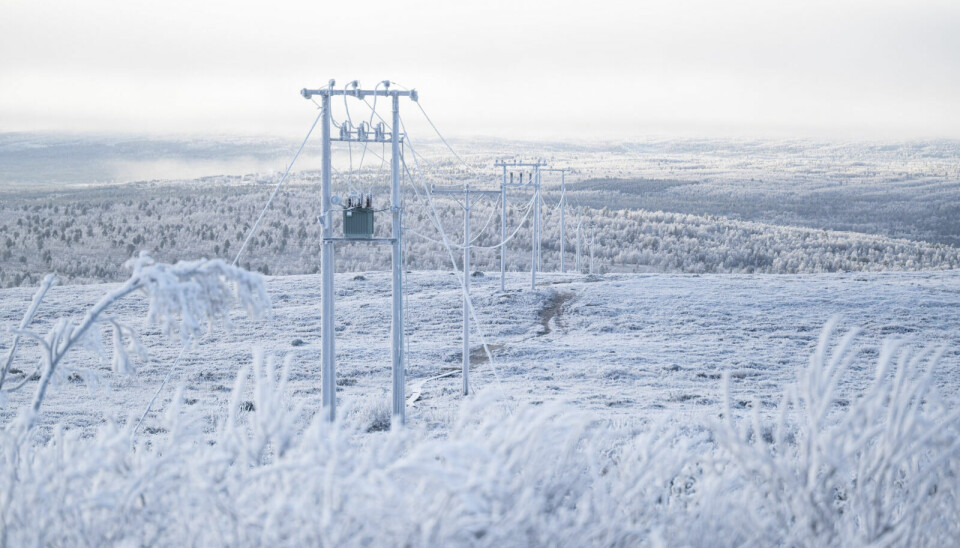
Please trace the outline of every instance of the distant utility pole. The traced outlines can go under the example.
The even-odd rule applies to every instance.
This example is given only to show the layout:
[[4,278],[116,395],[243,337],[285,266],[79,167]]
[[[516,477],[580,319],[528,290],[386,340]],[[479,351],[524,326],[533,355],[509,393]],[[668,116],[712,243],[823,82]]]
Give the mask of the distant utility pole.
[[[464,212],[463,276],[463,320],[462,389],[463,395],[469,395],[470,343],[469,341],[470,325],[470,269],[470,258],[471,238],[470,223],[471,195],[495,195],[502,194],[502,191],[488,190],[471,190],[468,183],[463,190],[445,189],[433,189],[432,194],[463,195],[465,201],[461,204]],[[501,233],[501,244],[506,235]]]
[[541,226],[542,205],[541,180],[541,174],[539,168],[535,168],[533,175],[535,178],[535,187],[536,197],[535,201],[536,207],[534,220],[536,236],[534,241],[536,248],[535,259],[536,257],[536,272],[542,271],[542,249]]
[[578,206],[577,213],[577,230],[576,253],[576,270],[578,274],[582,274],[581,253],[582,229],[581,210]]
[[591,275],[594,274],[594,258],[595,236],[595,226],[591,225],[590,255],[589,272]]
[[301,95],[308,100],[317,95],[321,97],[322,119],[321,215],[322,227],[321,264],[322,280],[322,396],[323,416],[328,421],[334,421],[336,414],[336,388],[334,306],[334,242],[357,241],[352,238],[334,238],[333,233],[333,209],[341,203],[332,199],[332,165],[331,142],[386,142],[388,136],[381,125],[373,134],[361,126],[354,128],[345,122],[341,128],[339,138],[331,138],[331,96],[352,96],[360,100],[370,96],[390,97],[392,101],[392,124],[389,137],[392,147],[391,169],[392,173],[391,202],[392,233],[390,238],[365,238],[359,241],[389,243],[392,247],[392,313],[391,336],[392,362],[392,426],[401,426],[405,423],[402,285],[402,235],[400,185],[401,141],[399,114],[399,97],[405,96],[416,102],[419,98],[416,90],[391,90],[387,80],[373,89],[360,89],[358,81],[353,81],[342,89],[334,89],[335,81],[331,80],[326,88],[301,90]]
[[552,172],[560,172],[561,176],[561,187],[560,210],[561,217],[560,238],[560,272],[565,274],[565,208],[566,204],[565,199],[565,174],[570,168],[546,168],[539,171]]
[[[502,227],[505,232],[506,196],[507,187],[534,187],[534,200],[531,207],[535,207],[532,235],[531,266],[531,289],[536,290],[536,273],[539,268],[540,216],[540,170],[548,165],[540,159],[533,162],[524,162],[517,159],[508,160],[504,159],[497,159],[494,166],[503,168],[503,179],[501,185],[503,206],[502,213]],[[532,167],[534,171],[529,175],[527,184],[523,182],[523,173],[521,170],[519,182],[514,183],[512,171],[508,183],[507,178],[507,167],[512,168]],[[505,245],[501,245],[501,290],[505,291]]]

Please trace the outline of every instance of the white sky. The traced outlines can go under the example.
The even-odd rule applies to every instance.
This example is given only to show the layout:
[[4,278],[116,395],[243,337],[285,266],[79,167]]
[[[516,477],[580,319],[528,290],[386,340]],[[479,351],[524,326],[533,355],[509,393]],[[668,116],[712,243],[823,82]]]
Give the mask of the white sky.
[[420,90],[423,106],[450,135],[561,139],[715,135],[835,136],[868,138],[960,136],[960,0],[866,1],[628,1],[590,0],[539,2],[489,0],[409,2],[298,1],[68,0],[1,0],[0,5],[0,132],[29,130],[270,135],[298,137],[312,120],[314,108],[297,94],[301,87],[322,87],[331,76],[341,85],[354,78],[370,86],[386,78]]

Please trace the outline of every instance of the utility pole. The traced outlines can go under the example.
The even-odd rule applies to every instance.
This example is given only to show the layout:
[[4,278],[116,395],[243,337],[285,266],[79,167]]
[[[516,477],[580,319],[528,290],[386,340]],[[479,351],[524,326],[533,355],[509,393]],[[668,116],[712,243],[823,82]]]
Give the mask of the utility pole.
[[566,169],[561,169],[561,195],[560,204],[561,218],[560,241],[560,269],[561,273],[565,273],[565,177]]
[[541,169],[541,171],[552,172],[560,172],[561,176],[560,218],[560,272],[565,274],[565,208],[566,204],[565,199],[565,174],[570,168],[553,168],[551,169]]
[[399,95],[392,95],[391,166],[391,205],[390,209],[392,221],[392,313],[391,332],[392,364],[392,414],[391,427],[395,421],[399,426],[405,424],[405,371],[403,355],[403,328],[402,243],[401,202],[400,189],[400,144]]
[[[546,162],[539,160],[532,162],[525,162],[515,159],[510,160],[498,159],[494,165],[498,167],[503,167],[504,179],[501,184],[502,196],[506,204],[506,187],[526,187],[530,186],[534,188],[534,200],[531,206],[534,210],[531,244],[531,289],[536,290],[536,273],[539,268],[539,242],[540,220],[540,169],[547,166]],[[529,175],[527,183],[523,183],[523,172],[520,173],[520,181],[515,184],[512,180],[508,183],[506,179],[506,172],[508,167],[514,168],[531,167],[535,170]],[[505,270],[503,266],[505,259],[505,250],[501,249],[501,289],[505,289]],[[504,214],[506,208],[504,204]]]
[[581,253],[582,230],[581,209],[582,208],[578,208],[577,213],[577,230],[576,253],[576,270],[578,274],[582,274]]
[[[502,195],[502,191],[484,190],[471,190],[470,185],[466,184],[463,190],[449,189],[433,189],[431,194],[452,195],[463,195],[464,201],[461,205],[464,211],[463,278],[463,330],[462,337],[463,341],[462,364],[462,393],[467,396],[470,392],[469,383],[470,355],[470,284],[471,280],[470,265],[471,234],[470,225],[471,195]],[[501,233],[501,243],[504,237]]]
[[[342,89],[334,89],[335,81],[331,80],[326,88],[300,90],[306,100],[318,94],[321,98],[322,117],[321,220],[323,225],[321,246],[322,318],[322,395],[323,416],[328,421],[334,421],[336,416],[336,386],[334,308],[334,243],[358,241],[392,244],[392,313],[391,336],[392,370],[392,426],[399,427],[405,423],[402,285],[402,234],[400,188],[400,145],[403,138],[400,133],[399,114],[399,97],[405,96],[417,102],[417,90],[391,90],[387,81],[372,90],[361,88],[355,80]],[[335,202],[332,195],[332,165],[331,142],[386,142],[387,136],[381,125],[373,134],[361,127],[354,128],[345,122],[337,139],[331,137],[331,100],[332,96],[352,96],[360,100],[369,96],[390,97],[392,101],[392,126],[389,138],[392,146],[391,168],[392,172],[391,205],[392,234],[390,238],[365,238],[361,240],[346,237],[338,238],[333,236],[333,208],[340,205],[339,197]]]
[[470,296],[470,244],[471,240],[470,231],[470,186],[466,183],[464,195],[464,233],[463,256],[463,274],[464,278],[463,289],[463,328],[462,341],[463,345],[462,356],[462,392],[464,396],[469,395],[470,340],[469,342],[470,328],[469,316]]
[[590,256],[589,273],[594,275],[594,258],[595,236],[595,226],[591,224]]
[[[321,337],[322,343],[322,367],[321,371],[322,381],[321,389],[323,417],[331,423],[335,420],[336,409],[334,307],[334,264],[333,223],[331,197],[332,178],[331,173],[332,164],[330,128],[331,122],[331,98],[328,93],[321,96],[322,120],[322,152],[321,197],[323,226],[322,230],[321,259],[322,305],[321,309],[322,319]],[[332,79],[330,85],[331,89],[333,85]]]
[[[535,216],[535,238],[534,240],[535,246],[536,272],[542,271],[542,259],[541,244],[542,246],[541,229],[542,199],[541,188],[541,174],[540,174],[539,166],[534,168],[533,178],[535,176],[535,190],[536,196],[535,203],[536,207]],[[531,289],[535,291],[535,282]]]
[[500,248],[501,292],[505,292],[505,271],[506,245],[505,241],[506,235],[506,226],[507,198],[506,194],[507,174],[507,169],[506,164],[502,164],[503,170],[503,176],[501,184],[501,243]]

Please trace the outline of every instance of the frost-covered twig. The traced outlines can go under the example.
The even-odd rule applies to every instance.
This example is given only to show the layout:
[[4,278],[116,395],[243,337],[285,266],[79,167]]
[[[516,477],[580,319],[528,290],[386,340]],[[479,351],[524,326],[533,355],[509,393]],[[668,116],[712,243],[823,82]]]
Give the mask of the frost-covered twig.
[[[145,252],[129,261],[125,265],[133,271],[129,280],[100,299],[77,325],[63,317],[57,321],[44,337],[25,328],[52,281],[45,281],[17,332],[17,337],[24,336],[37,340],[41,347],[41,375],[29,412],[28,423],[39,410],[51,381],[60,371],[61,362],[71,349],[79,343],[99,348],[99,340],[90,338],[91,333],[99,333],[99,326],[108,327],[112,333],[113,354],[111,360],[112,368],[115,373],[129,374],[134,371],[130,359],[130,353],[143,354],[145,350],[140,343],[135,330],[105,313],[116,302],[133,293],[140,292],[147,297],[149,305],[148,320],[159,325],[163,331],[171,334],[178,331],[183,344],[213,327],[218,322],[230,327],[229,309],[236,302],[256,319],[270,312],[269,300],[260,276],[230,265],[219,259],[182,262],[173,265],[154,262]],[[7,358],[6,370],[15,357],[15,346]]]
[[[47,274],[41,282],[40,286],[34,295],[31,303],[24,315],[18,330],[25,330],[32,321],[35,314],[42,300],[48,291],[56,282],[56,278],[54,274]],[[17,333],[14,337],[10,350],[8,352],[0,374],[0,389],[3,389],[4,382],[9,371],[15,355],[18,349],[21,334]],[[29,378],[29,375],[25,377]]]

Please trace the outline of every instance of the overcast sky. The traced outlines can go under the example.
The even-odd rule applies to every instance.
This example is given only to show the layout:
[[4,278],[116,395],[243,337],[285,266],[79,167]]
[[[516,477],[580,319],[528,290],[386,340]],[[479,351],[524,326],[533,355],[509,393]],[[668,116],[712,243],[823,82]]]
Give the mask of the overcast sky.
[[313,119],[314,107],[298,95],[299,88],[323,86],[330,77],[341,85],[354,78],[370,86],[386,78],[419,90],[424,108],[449,135],[573,139],[621,138],[651,136],[840,136],[845,138],[960,137],[960,0],[862,1],[624,1],[526,2],[519,0],[399,2],[132,0],[1,0],[0,5],[0,131],[45,130],[300,136]]

